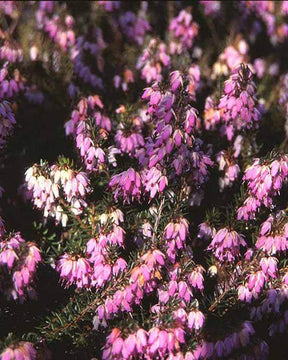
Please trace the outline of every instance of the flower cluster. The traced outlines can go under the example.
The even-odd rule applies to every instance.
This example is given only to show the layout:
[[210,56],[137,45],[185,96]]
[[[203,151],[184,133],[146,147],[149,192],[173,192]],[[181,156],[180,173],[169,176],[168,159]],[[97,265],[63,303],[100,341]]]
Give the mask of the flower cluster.
[[139,265],[136,265],[129,273],[129,284],[120,290],[116,290],[112,296],[106,298],[103,305],[98,306],[96,314],[93,321],[96,331],[100,325],[107,326],[107,320],[114,318],[118,312],[131,312],[134,304],[140,304],[142,301],[145,293],[151,293],[156,287],[158,282],[161,277],[161,269],[165,263],[165,256],[160,250],[150,250],[139,258]]
[[79,102],[76,109],[72,112],[70,120],[65,123],[66,135],[73,135],[76,139],[76,147],[80,150],[80,154],[84,161],[87,172],[96,171],[105,165],[105,153],[101,146],[101,142],[105,140],[109,131],[111,130],[111,123],[109,118],[99,111],[104,108],[100,98],[96,95],[86,98],[82,98]]
[[25,342],[24,341],[11,345],[5,349],[4,349],[0,355],[1,360],[21,360],[19,359],[28,360],[36,360],[37,353],[32,343],[30,342]]
[[280,308],[286,305],[288,298],[288,292],[287,287],[283,287],[270,289],[266,291],[264,295],[264,299],[261,301],[259,305],[256,305],[251,308],[250,316],[253,321],[259,321],[272,315],[275,318],[281,314]]
[[184,331],[180,328],[173,328],[165,330],[162,330],[157,327],[153,327],[147,332],[142,329],[138,329],[137,332],[130,334],[126,339],[122,339],[121,332],[118,328],[114,328],[108,338],[103,353],[103,359],[128,359],[143,355],[147,358],[162,358],[166,355],[173,352],[179,348],[179,344],[183,344],[185,342],[184,337],[185,336]]
[[[158,298],[161,305],[167,305],[171,302],[176,301],[178,306],[176,309],[177,316],[178,318],[179,312],[183,315],[184,321],[183,326],[186,322],[187,327],[191,330],[193,323],[198,329],[202,326],[204,321],[204,317],[202,313],[198,312],[198,304],[196,300],[192,305],[191,303],[194,295],[199,291],[202,292],[204,288],[204,275],[203,277],[204,270],[202,266],[194,266],[186,273],[180,270],[179,263],[174,261],[174,263],[171,269],[169,267],[169,282],[165,286],[161,286],[158,290]],[[191,304],[193,307],[193,311],[190,313]],[[194,324],[197,318],[197,326]],[[187,312],[183,312],[186,308]]]
[[119,19],[120,27],[121,27],[123,32],[127,37],[128,39],[137,43],[140,45],[144,44],[143,43],[145,34],[150,30],[151,30],[151,28],[148,22],[143,18],[130,11],[128,11],[121,15]]
[[230,262],[234,261],[234,259],[240,255],[240,246],[246,247],[246,243],[242,236],[235,231],[231,229],[227,228],[223,228],[218,231],[213,238],[212,243],[208,246],[208,250],[212,250],[215,257],[221,262]]
[[[103,73],[104,67],[104,61],[102,53],[106,46],[101,29],[97,28],[93,32],[95,40],[93,42],[86,39],[82,36],[79,36],[76,40],[75,45],[71,50],[71,58],[74,63],[74,73],[77,78],[82,80],[85,84],[89,84],[94,88],[102,89],[103,87],[102,79],[99,75]],[[94,62],[94,66],[93,68],[86,63],[87,56],[93,58]]]
[[197,90],[199,90],[201,83],[200,81],[201,75],[199,66],[195,64],[194,64],[190,66],[187,73],[187,81],[188,79],[187,91],[188,91],[191,98],[191,100],[196,100],[196,94]]
[[270,215],[268,219],[261,225],[260,232],[255,245],[258,249],[268,254],[272,255],[278,252],[282,251],[286,251],[288,248],[288,223],[285,222],[285,218],[281,217],[281,213],[276,216]]
[[52,12],[54,4],[52,1],[45,2],[40,0],[39,4],[39,8],[36,14],[36,18],[37,24],[39,29],[43,29],[54,42],[64,51],[66,51],[74,45],[75,41],[75,34],[73,30],[74,19],[71,15],[67,15],[63,20],[57,14],[50,16]]
[[16,11],[17,13],[17,2],[15,1],[8,1],[10,2],[1,1],[0,3],[0,7],[2,11],[3,11],[5,15],[7,15],[11,17]]
[[[38,248],[34,243],[27,242],[21,237],[20,233],[16,233],[10,237],[8,237],[0,242],[0,265],[3,270],[7,271],[9,279],[3,274],[1,289],[9,299],[11,296],[14,300],[19,299],[22,303],[25,298],[26,294],[30,297],[35,297],[36,293],[32,286],[37,265],[41,260],[40,250]],[[9,284],[4,285],[8,280]]]
[[220,112],[215,102],[212,97],[208,96],[205,101],[204,116],[205,129],[208,130],[214,130],[216,129],[216,125],[220,123]]
[[171,180],[182,174],[187,174],[191,185],[198,186],[202,185],[208,179],[208,167],[213,165],[209,155],[204,153],[202,149],[202,141],[195,137],[200,128],[200,123],[197,110],[190,105],[189,106],[190,96],[189,92],[185,91],[186,100],[182,102],[182,107],[175,109],[179,97],[183,96],[183,86],[186,79],[180,72],[175,72],[170,75],[170,83],[168,88],[165,92],[161,91],[158,84],[154,84],[149,88],[145,89],[142,98],[148,101],[148,114],[150,114],[150,122],[155,123],[155,129],[151,137],[147,139],[145,146],[139,153],[139,161],[141,165],[150,168],[157,166],[159,170],[164,169],[171,168]]
[[117,277],[120,273],[126,269],[127,265],[126,261],[120,257],[115,257],[115,253],[112,256],[112,247],[115,252],[115,246],[122,247],[124,246],[124,231],[120,225],[123,220],[123,214],[121,210],[117,209],[113,209],[107,214],[103,213],[100,217],[100,222],[98,227],[99,235],[97,238],[93,238],[88,241],[86,247],[86,257],[79,255],[71,255],[67,253],[60,258],[57,264],[57,269],[60,274],[60,278],[65,282],[66,286],[70,286],[75,283],[78,288],[87,287],[85,288],[90,288],[94,287],[101,288],[109,281],[111,281],[113,276]]
[[84,258],[80,257],[73,257],[68,254],[64,254],[59,261],[57,265],[57,269],[59,272],[62,279],[66,281],[67,286],[71,285],[75,282],[78,288],[86,287],[88,287],[89,281],[89,277],[91,270],[91,268],[88,260]]
[[134,168],[129,168],[128,170],[121,173],[113,176],[108,186],[113,190],[114,198],[117,199],[120,197],[122,198],[124,203],[126,202],[128,203],[136,199],[136,200],[140,201],[141,191],[141,179],[140,174],[133,169]]
[[227,46],[219,56],[216,62],[214,63],[213,68],[212,78],[216,78],[216,77],[221,75],[228,76],[230,72],[231,72],[242,63],[248,63],[248,56],[247,56],[249,48],[245,40],[241,39],[236,39],[234,44]]
[[201,5],[203,5],[205,14],[209,16],[215,17],[219,16],[221,8],[221,1],[212,1],[200,0]]
[[204,240],[208,240],[214,237],[216,233],[216,229],[208,223],[206,222],[202,222],[204,223],[199,224],[199,231],[197,237]]
[[269,207],[273,205],[273,199],[280,191],[286,179],[288,172],[288,160],[287,155],[281,155],[269,161],[262,163],[258,158],[254,160],[253,164],[246,169],[243,179],[248,185],[248,196],[244,202],[243,206],[238,209],[238,219],[253,219],[256,213],[261,206],[262,205]]
[[287,1],[282,1],[279,7],[279,12],[276,16],[276,7],[274,1],[260,1],[255,3],[254,1],[250,1],[244,2],[244,1],[240,4],[244,7],[244,11],[248,15],[254,12],[257,16],[265,24],[267,33],[270,38],[272,43],[275,44],[279,42],[283,42],[287,39],[288,35],[288,26],[286,21],[287,11]]
[[149,193],[149,198],[150,200],[154,198],[155,197],[157,193],[162,193],[168,184],[168,180],[166,176],[162,174],[162,172],[158,169],[155,167],[153,167],[148,170],[149,169],[144,169],[141,173],[141,178],[145,193]]
[[[27,189],[27,197],[31,199],[35,207],[42,210],[44,217],[54,217],[57,223],[61,222],[62,226],[66,226],[68,220],[68,216],[65,212],[63,206],[67,206],[74,215],[79,215],[87,204],[84,199],[86,195],[90,190],[89,185],[89,180],[84,172],[76,172],[64,164],[63,166],[53,165],[50,167],[45,163],[38,165],[36,164],[28,169],[25,177]],[[60,201],[62,199],[65,205]]]
[[155,167],[149,169],[145,169],[140,173],[136,172],[132,167],[127,170],[119,174],[114,175],[111,179],[109,186],[113,191],[115,199],[121,198],[124,203],[130,203],[136,199],[139,203],[141,200],[141,196],[148,193],[150,199],[154,198],[157,193],[162,193],[164,190],[168,182],[167,177],[162,175],[161,171],[160,171]]
[[0,71],[0,98],[2,99],[4,98],[8,100],[9,99],[13,98],[17,95],[24,90],[24,86],[21,75],[18,69],[13,70],[13,74],[12,76],[9,69],[8,71],[9,64],[10,63],[6,62]]
[[[133,120],[128,119],[127,123],[123,122],[120,122],[115,137],[115,142],[116,146],[120,149],[122,153],[126,153],[132,157],[136,155],[138,148],[143,147],[144,145],[144,139],[142,134],[143,120],[138,116],[133,118]],[[124,113],[127,111],[122,106],[118,112]]]
[[16,123],[14,113],[12,109],[12,104],[5,100],[3,100],[0,104],[0,147],[1,149],[4,145],[6,141],[7,136],[11,134],[13,127]]
[[167,51],[167,47],[164,43],[160,42],[155,39],[151,39],[146,49],[145,48],[141,57],[139,57],[136,67],[137,69],[141,69],[141,77],[146,80],[147,85],[155,81],[161,81],[163,77],[162,72],[162,68],[168,67],[170,63],[170,57]]
[[278,273],[278,269],[277,265],[278,261],[276,257],[262,257],[258,265],[258,268],[255,264],[255,269],[251,272],[247,274],[246,280],[243,285],[238,286],[238,296],[239,300],[250,303],[254,297],[256,300],[264,287],[265,284],[269,287],[272,287],[271,281],[277,277]]
[[171,44],[170,45],[170,50],[172,54],[176,53],[179,54],[183,51],[190,49],[193,45],[196,38],[198,34],[198,24],[193,21],[193,17],[191,13],[190,13],[185,10],[181,10],[178,16],[173,19],[170,24],[169,29],[173,35]]
[[[191,353],[190,358],[199,360],[202,359],[217,358],[221,359],[221,358],[229,356],[235,349],[244,348],[250,344],[251,338],[255,333],[252,323],[249,321],[245,321],[242,325],[241,329],[222,339],[214,343],[212,342],[204,341]],[[264,341],[263,343],[254,345],[252,358],[258,359],[258,360],[267,358],[268,351],[267,350],[267,345]],[[190,359],[186,354],[186,357],[181,357],[186,360]]]
[[23,52],[21,48],[17,47],[13,47],[10,42],[6,40],[2,46],[0,48],[0,59],[12,63],[18,62],[22,62],[23,58]]
[[167,255],[171,262],[175,262],[176,252],[186,246],[186,242],[185,241],[188,236],[189,231],[188,226],[188,222],[185,218],[181,218],[176,222],[170,222],[166,227],[164,231],[165,237],[167,241]]
[[245,129],[250,129],[258,125],[260,118],[260,112],[257,106],[256,93],[256,87],[252,79],[252,73],[249,67],[242,64],[234,69],[229,79],[225,83],[224,94],[220,100],[218,107],[220,113],[221,121],[223,122],[222,133],[226,135],[230,142],[235,135],[235,133]]

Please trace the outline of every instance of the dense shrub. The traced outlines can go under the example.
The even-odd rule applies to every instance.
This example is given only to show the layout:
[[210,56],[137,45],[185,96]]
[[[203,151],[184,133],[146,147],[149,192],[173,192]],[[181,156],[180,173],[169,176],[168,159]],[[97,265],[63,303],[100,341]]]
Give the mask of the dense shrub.
[[148,1],[0,1],[0,133],[1,161],[0,274],[1,360],[68,359],[167,359],[171,360],[226,359],[286,359],[288,318],[288,220],[287,203],[288,155],[287,151],[288,127],[288,1]]

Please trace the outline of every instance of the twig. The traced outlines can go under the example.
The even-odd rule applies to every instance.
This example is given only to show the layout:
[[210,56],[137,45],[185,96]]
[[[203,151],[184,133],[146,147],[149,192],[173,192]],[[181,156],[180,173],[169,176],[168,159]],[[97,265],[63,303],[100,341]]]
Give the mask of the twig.
[[228,289],[225,291],[217,298],[216,299],[213,304],[209,307],[208,311],[212,312],[223,298],[230,290],[231,292],[231,289]]

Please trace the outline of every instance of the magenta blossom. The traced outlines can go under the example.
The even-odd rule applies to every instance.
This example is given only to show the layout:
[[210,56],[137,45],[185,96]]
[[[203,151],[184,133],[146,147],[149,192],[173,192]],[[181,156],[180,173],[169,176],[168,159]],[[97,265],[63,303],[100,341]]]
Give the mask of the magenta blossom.
[[218,231],[213,238],[212,243],[208,246],[208,250],[212,250],[214,255],[219,261],[224,262],[232,262],[235,258],[241,256],[239,251],[241,246],[245,247],[246,245],[244,238],[235,231],[228,228],[223,228]]

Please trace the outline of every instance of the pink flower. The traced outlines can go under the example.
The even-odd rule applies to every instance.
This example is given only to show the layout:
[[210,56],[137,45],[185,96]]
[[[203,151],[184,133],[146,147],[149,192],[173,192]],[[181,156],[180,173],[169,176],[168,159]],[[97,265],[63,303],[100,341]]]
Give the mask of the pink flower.
[[23,342],[23,341],[8,347],[0,353],[1,360],[36,360],[36,355],[37,355],[36,351],[33,346],[32,343],[28,342]]
[[214,237],[211,243],[207,249],[212,250],[215,257],[222,262],[227,262],[225,261],[231,262],[235,260],[240,254],[239,252],[240,246],[246,246],[246,243],[241,235],[240,235],[235,231],[227,228],[223,228],[218,231]]
[[126,202],[129,203],[134,200],[140,201],[141,195],[141,188],[142,186],[140,174],[132,168],[128,169],[128,170],[116,175],[112,176],[112,177],[109,183],[109,187],[113,190],[114,194],[114,199],[122,198],[124,203]]
[[171,42],[173,46],[170,46],[170,50],[172,54],[176,52],[180,54],[182,49],[185,50],[189,50],[193,45],[196,38],[198,34],[198,24],[193,21],[192,15],[185,10],[181,10],[177,17],[173,18],[170,24],[169,29],[173,35],[175,42]]
[[25,299],[27,294],[31,297],[35,296],[35,292],[32,286],[34,277],[38,263],[42,261],[39,249],[35,244],[30,242],[26,242],[21,236],[20,233],[15,233],[12,237],[4,239],[0,243],[1,252],[0,255],[0,266],[8,268],[9,276],[12,282],[12,287],[6,290],[5,291],[8,298],[11,297],[15,299],[19,299],[22,303]]
[[202,222],[204,223],[199,224],[199,231],[197,237],[202,239],[204,240],[208,240],[215,236],[216,232],[216,229],[208,224],[207,222]]
[[141,57],[138,60],[136,67],[137,69],[141,69],[141,77],[146,80],[146,83],[149,84],[155,81],[162,81],[162,68],[170,65],[170,57],[167,53],[167,49],[165,43],[159,42],[155,39],[151,39],[148,45],[144,50]]
[[250,69],[247,65],[242,64],[233,70],[233,71],[229,79],[225,83],[224,94],[220,100],[218,107],[223,125],[222,126],[222,133],[226,135],[228,140],[231,141],[237,131],[238,132],[243,129],[250,129],[258,126],[258,122],[260,118],[260,113],[257,107],[256,91],[256,87],[252,80],[252,73]]
[[194,310],[196,311],[191,311],[188,315],[188,322],[187,324],[188,328],[192,330],[193,329],[198,330],[203,327],[204,322],[205,318],[204,314],[200,311],[198,310]]
[[217,160],[219,164],[219,170],[223,172],[224,170],[224,176],[220,178],[219,179],[220,191],[221,191],[226,187],[231,187],[233,183],[237,179],[240,172],[240,170],[239,166],[236,162],[236,159],[225,151],[222,151],[217,154]]
[[278,194],[287,178],[288,172],[288,159],[287,155],[279,155],[274,159],[260,163],[260,159],[256,158],[253,163],[246,170],[243,179],[248,185],[248,193],[249,197],[245,200],[244,205],[238,209],[238,218],[250,219],[254,217],[256,212],[262,204],[268,208],[273,202],[273,198]]
[[12,110],[11,105],[8,101],[4,100],[3,99],[0,103],[0,148],[2,148],[6,142],[6,138],[12,133],[13,128],[16,123],[13,111]]
[[122,153],[126,153],[133,157],[135,156],[138,149],[144,146],[144,140],[141,132],[141,128],[142,122],[139,118],[139,122],[137,118],[135,118],[132,123],[131,127],[125,127],[121,122],[115,136],[115,140],[116,146],[120,149]]
[[273,278],[276,278],[278,270],[277,266],[278,260],[277,258],[273,257],[267,257],[269,258],[263,257],[260,261],[260,265],[264,274],[269,276]]
[[171,88],[172,92],[176,92],[177,89],[181,86],[183,86],[183,79],[181,73],[179,71],[175,71],[170,74],[170,78]]
[[204,9],[205,15],[215,17],[219,16],[221,8],[221,1],[210,1],[200,0],[201,5],[203,5]]
[[188,221],[184,218],[180,218],[176,221],[170,222],[165,228],[164,233],[165,231],[165,235],[167,242],[167,248],[168,246],[167,254],[170,259],[170,261],[175,262],[176,254],[179,249],[185,248],[186,244],[186,239],[188,236]]
[[78,288],[80,288],[85,286],[89,286],[89,279],[91,272],[91,267],[87,259],[79,257],[78,259],[67,254],[64,254],[58,262],[57,269],[60,273],[60,277],[67,282],[67,286],[71,286],[74,282]]
[[187,279],[189,283],[193,287],[202,291],[204,290],[204,283],[203,285],[204,280],[203,276],[204,268],[201,266],[197,266],[189,275],[188,273]]

